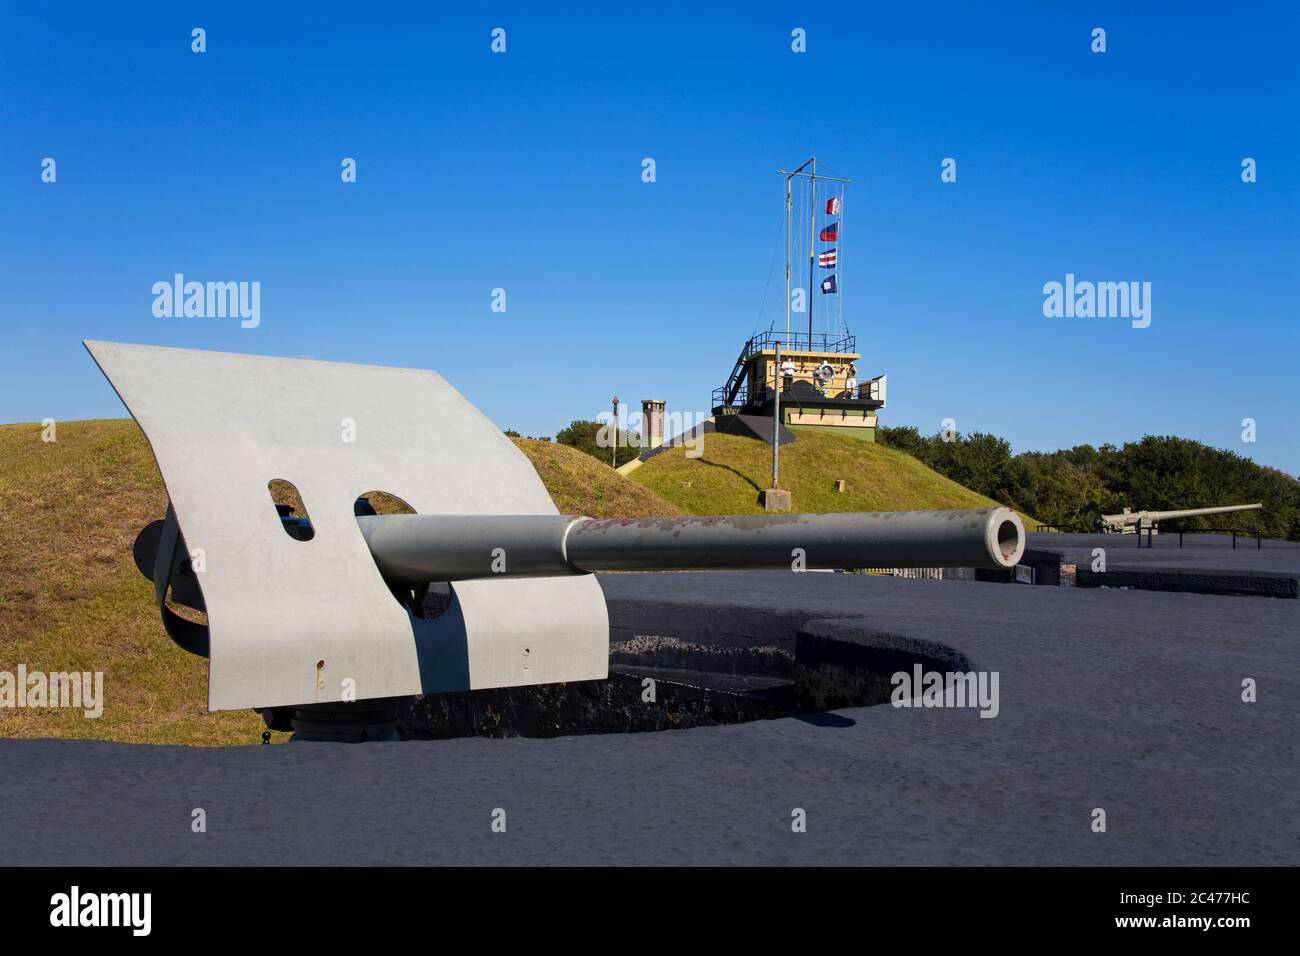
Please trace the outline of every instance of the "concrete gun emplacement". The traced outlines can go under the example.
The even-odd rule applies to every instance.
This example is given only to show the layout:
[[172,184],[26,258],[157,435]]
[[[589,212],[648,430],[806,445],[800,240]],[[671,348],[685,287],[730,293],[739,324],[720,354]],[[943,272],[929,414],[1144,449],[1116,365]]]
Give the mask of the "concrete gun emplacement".
[[1248,511],[1262,509],[1262,503],[1211,507],[1206,508],[1162,511],[1145,510],[1133,512],[1126,508],[1121,514],[1102,515],[1099,521],[1101,531],[1108,533],[1135,533],[1139,526],[1156,531],[1160,522],[1182,518]]
[[[1023,556],[1025,533],[1019,516],[1002,507],[950,511],[596,519],[560,513],[533,465],[500,429],[434,371],[88,341],[89,350],[147,436],[169,497],[166,517],[150,525],[136,541],[136,564],[150,580],[165,629],[176,644],[208,659],[208,705],[210,710],[338,707],[429,694],[607,679],[611,630],[603,591],[592,572],[727,569],[804,570],[929,567],[1011,568]],[[288,515],[274,494],[279,481],[292,487],[302,514]],[[408,514],[373,514],[375,493],[403,502]],[[435,609],[422,600],[435,582],[448,603]]]

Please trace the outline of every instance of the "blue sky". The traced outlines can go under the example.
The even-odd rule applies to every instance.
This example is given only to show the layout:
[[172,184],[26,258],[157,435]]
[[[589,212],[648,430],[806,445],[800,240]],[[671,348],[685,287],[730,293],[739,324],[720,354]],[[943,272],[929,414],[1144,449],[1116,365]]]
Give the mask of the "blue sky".
[[[40,5],[6,4],[0,18],[0,314],[0,422],[122,416],[124,410],[79,343],[86,338],[436,368],[501,426],[543,435],[608,408],[609,399],[666,398],[669,410],[703,412],[747,334],[782,320],[781,179],[775,171],[817,154],[822,165],[854,179],[846,197],[842,303],[868,375],[888,372],[891,392],[881,422],[996,432],[1021,451],[1178,433],[1299,473],[1297,281],[1300,199],[1294,48],[1300,17],[1289,4],[782,4],[487,7],[465,14],[463,5]],[[155,318],[151,285],[180,271],[189,279],[261,282],[261,325],[243,330],[236,319]],[[1152,283],[1152,325],[1139,330],[1123,319],[1045,318],[1042,285],[1065,278]],[[357,183],[340,182],[341,158],[357,159]],[[207,53],[191,52],[191,28],[207,29]],[[507,30],[507,53],[490,52],[492,28]],[[957,159],[957,183],[939,181],[944,157]],[[1107,52],[1090,52],[1092,28],[1107,29]],[[1258,161],[1258,182],[1241,182],[1242,158]],[[41,182],[42,158],[57,160],[57,183]],[[790,51],[793,28],[807,30],[807,53]],[[491,312],[491,289],[506,289],[507,312]],[[656,159],[657,182],[641,182],[642,158]],[[1240,441],[1245,417],[1257,420],[1257,443]]]

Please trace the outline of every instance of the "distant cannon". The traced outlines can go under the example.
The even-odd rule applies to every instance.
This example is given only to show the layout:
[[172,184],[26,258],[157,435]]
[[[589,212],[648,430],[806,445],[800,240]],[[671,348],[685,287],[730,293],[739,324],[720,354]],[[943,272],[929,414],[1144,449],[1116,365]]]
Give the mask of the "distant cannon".
[[[1026,535],[1018,515],[1005,508],[924,512],[605,519],[561,515],[526,457],[495,426],[435,372],[96,342],[86,345],[150,441],[169,497],[167,516],[142,532],[134,548],[137,565],[150,578],[167,631],[179,645],[209,658],[209,709],[297,710],[304,724],[335,719],[379,725],[383,701],[423,694],[607,678],[610,628],[603,593],[589,571],[771,568],[791,571],[867,567],[1015,567],[1023,553]],[[414,513],[379,515],[360,505],[369,492],[383,492],[405,501]],[[437,615],[425,615],[420,593],[435,581],[449,583],[449,605]],[[267,490],[278,480],[293,484],[306,513],[293,514]]]
[[1192,509],[1163,511],[1152,511],[1146,510],[1133,512],[1126,508],[1119,514],[1101,516],[1100,521],[1101,530],[1107,533],[1134,533],[1140,524],[1144,529],[1158,530],[1159,521],[1181,518],[1256,510],[1262,509],[1262,503]]

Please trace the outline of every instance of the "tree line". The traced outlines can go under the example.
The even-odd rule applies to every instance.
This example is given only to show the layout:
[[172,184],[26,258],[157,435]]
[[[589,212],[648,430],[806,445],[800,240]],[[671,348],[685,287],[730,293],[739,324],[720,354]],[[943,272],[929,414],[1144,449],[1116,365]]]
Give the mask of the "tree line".
[[1119,447],[1082,445],[1052,452],[1024,452],[1013,456],[1008,441],[988,433],[921,435],[914,426],[880,427],[877,432],[879,442],[913,456],[946,477],[1063,531],[1096,531],[1099,516],[1124,510],[1171,510],[1262,502],[1263,511],[1186,518],[1170,524],[1169,529],[1201,530],[1239,528],[1262,530],[1267,537],[1300,541],[1300,481],[1282,471],[1256,463],[1233,452],[1175,436],[1149,436]]

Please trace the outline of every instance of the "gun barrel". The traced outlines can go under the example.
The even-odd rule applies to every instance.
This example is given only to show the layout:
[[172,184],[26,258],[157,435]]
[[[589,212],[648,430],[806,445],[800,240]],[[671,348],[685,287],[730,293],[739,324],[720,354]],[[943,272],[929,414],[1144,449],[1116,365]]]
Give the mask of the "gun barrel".
[[908,567],[1011,568],[1019,561],[1025,546],[1024,527],[1015,511],[1002,507],[951,511],[594,519],[578,516],[490,516],[412,515],[364,516],[356,519],[382,576],[394,585],[482,578],[555,576],[598,571]]
[[1152,523],[1180,518],[1256,510],[1262,509],[1262,503],[1164,511],[1142,511],[1102,516],[1103,525],[1110,527],[1122,527],[1130,525],[1136,525],[1139,521]]
[[1147,519],[1152,521],[1171,520],[1178,518],[1237,512],[1262,509],[1262,503],[1251,504],[1165,511],[1157,511],[1147,512]]

